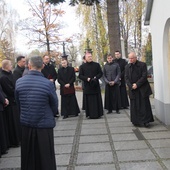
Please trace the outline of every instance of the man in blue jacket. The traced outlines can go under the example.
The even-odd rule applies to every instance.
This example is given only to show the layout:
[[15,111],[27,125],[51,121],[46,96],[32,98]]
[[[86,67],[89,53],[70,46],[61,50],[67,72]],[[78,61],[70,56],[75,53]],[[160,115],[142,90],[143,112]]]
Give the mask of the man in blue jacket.
[[58,100],[53,83],[44,77],[41,71],[43,64],[42,58],[39,56],[34,56],[29,59],[29,70],[28,74],[21,78],[17,80],[16,84],[15,95],[18,106],[19,104],[21,115],[20,120],[22,128],[21,151],[21,169],[24,170],[56,170],[56,166],[54,148],[54,142],[53,129],[55,126],[55,120],[54,115],[56,114],[58,107]]

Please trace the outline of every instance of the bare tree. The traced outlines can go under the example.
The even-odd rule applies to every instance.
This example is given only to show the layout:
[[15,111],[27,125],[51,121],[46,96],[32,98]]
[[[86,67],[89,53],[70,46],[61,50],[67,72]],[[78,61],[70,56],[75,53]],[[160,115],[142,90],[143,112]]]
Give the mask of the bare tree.
[[6,58],[12,59],[14,57],[15,47],[15,40],[17,28],[17,24],[16,17],[17,19],[17,14],[15,10],[11,9],[8,8],[6,2],[3,0],[1,0],[0,3],[0,43],[1,59]]
[[125,46],[125,56],[127,56],[128,51],[132,49],[136,51],[139,57],[140,55],[141,57],[142,49],[142,38],[144,38],[146,37],[142,36],[142,33],[147,31],[142,28],[143,21],[144,9],[146,4],[145,2],[147,1],[143,0],[130,0],[128,1],[122,0],[119,7],[120,9],[120,19],[121,37],[123,38]]
[[32,17],[30,17],[22,21],[22,30],[26,32],[25,33],[26,36],[29,40],[29,44],[34,45],[38,45],[38,47],[46,47],[48,54],[50,54],[50,47],[53,45],[57,44],[60,40],[59,30],[62,28],[61,22],[60,20],[62,16],[65,12],[64,11],[53,6],[49,3],[48,3],[44,0],[39,0],[39,4],[36,3],[38,2],[28,1],[27,2],[30,7],[30,11],[32,12]]

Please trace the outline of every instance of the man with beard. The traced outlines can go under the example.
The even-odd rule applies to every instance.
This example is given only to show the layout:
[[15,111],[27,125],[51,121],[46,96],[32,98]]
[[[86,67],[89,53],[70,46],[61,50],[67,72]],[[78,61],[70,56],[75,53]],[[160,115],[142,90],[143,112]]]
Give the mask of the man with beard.
[[75,83],[75,72],[73,67],[69,66],[68,67],[68,62],[66,58],[63,58],[61,62],[61,68],[59,68],[58,73],[58,81],[60,85],[61,104],[61,114],[63,117],[63,119],[69,118],[67,117],[73,115],[75,116],[78,116],[78,113],[80,113],[79,107],[77,101],[75,94],[74,81]]
[[132,52],[128,55],[129,60],[129,64],[125,66],[125,79],[127,84],[129,88],[130,105],[130,109],[131,121],[135,126],[142,126],[140,125],[147,127],[149,126],[149,122],[153,122],[154,121],[151,107],[149,97],[152,93],[151,88],[147,79],[147,70],[146,63],[139,61],[137,59],[136,53]]
[[112,111],[112,110],[116,110],[116,113],[120,114],[119,110],[121,106],[120,92],[119,89],[120,80],[119,80],[121,72],[120,73],[120,68],[118,64],[113,62],[113,57],[110,53],[107,57],[107,62],[104,66],[103,71],[103,75],[106,86],[105,84],[105,99],[104,108],[108,110],[108,114],[113,112]]
[[84,89],[85,101],[85,105],[86,117],[88,118],[95,119],[100,118],[103,114],[103,106],[102,102],[101,91],[99,83],[99,80],[102,76],[103,74],[100,65],[92,60],[92,52],[88,50],[85,53],[85,57],[86,63],[83,64],[79,72],[79,78],[84,81]]
[[119,85],[121,100],[121,108],[126,109],[129,107],[129,103],[127,93],[125,80],[124,76],[125,72],[125,66],[127,65],[127,61],[126,60],[121,58],[121,54],[120,51],[115,51],[115,56],[116,60],[115,58],[114,62],[118,63],[121,71],[120,82],[120,87]]

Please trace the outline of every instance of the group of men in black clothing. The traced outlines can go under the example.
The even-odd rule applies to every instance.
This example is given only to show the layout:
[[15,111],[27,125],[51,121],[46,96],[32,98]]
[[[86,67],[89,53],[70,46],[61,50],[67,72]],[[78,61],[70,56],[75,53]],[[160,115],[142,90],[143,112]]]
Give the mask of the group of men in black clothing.
[[[28,73],[28,61],[27,61],[25,56],[21,56],[17,57],[17,65],[13,71],[11,60],[6,60],[6,59],[2,61],[2,66],[0,76],[0,158],[2,153],[3,154],[7,153],[8,149],[11,147],[17,147],[20,145],[21,137],[20,115],[20,112],[18,107],[16,103],[14,94],[16,81],[21,77],[26,74]],[[46,78],[47,78],[54,83],[57,78],[57,74],[55,69],[53,65],[51,63],[50,65],[50,60],[49,56],[45,55],[43,57],[44,66],[42,70],[42,72]],[[58,113],[56,113],[57,117]]]
[[103,107],[101,93],[100,84],[99,82],[101,77],[103,76],[105,83],[105,94],[104,109],[108,109],[108,113],[112,113],[113,109],[114,111],[115,109],[116,113],[120,113],[120,109],[124,108],[124,109],[129,107],[129,104],[127,96],[126,87],[124,79],[124,70],[127,63],[126,60],[125,60],[120,57],[121,55],[119,51],[116,51],[115,54],[120,54],[118,55],[117,55],[115,61],[111,54],[110,53],[107,57],[107,63],[103,66],[103,72],[100,66],[100,65],[92,60],[92,54],[90,51],[86,51],[84,58],[85,59],[84,63],[80,66],[79,73],[79,77],[83,82],[83,108],[86,112],[86,117],[91,118],[100,118],[103,114]]
[[2,61],[2,67],[0,79],[0,100],[1,98],[0,106],[1,110],[0,111],[0,138],[0,154],[5,154],[10,147],[17,147],[20,145],[21,137],[20,116],[19,108],[17,106],[15,99],[14,93],[16,80],[21,77],[24,70],[25,64],[25,57],[20,55],[17,59],[17,65],[12,74],[12,64],[10,60],[6,60],[6,59]]
[[[83,109],[85,110],[87,118],[95,119],[100,118],[103,114],[103,105],[99,80],[103,76],[105,83],[105,94],[104,109],[107,109],[109,115],[114,109],[118,115],[121,109],[127,109],[129,105],[126,88],[126,83],[129,89],[130,107],[131,121],[135,126],[139,126],[142,124],[147,127],[149,123],[154,121],[148,95],[152,94],[147,78],[147,73],[146,64],[137,60],[137,55],[133,52],[129,54],[129,63],[124,59],[121,58],[121,53],[118,51],[115,52],[115,60],[110,53],[107,57],[107,63],[103,66],[103,72],[99,63],[93,61],[91,51],[85,51],[84,64],[81,65],[79,69],[79,77],[83,82]],[[25,68],[26,57],[22,56],[17,57],[17,65],[12,74],[12,65],[10,60],[3,60],[0,81],[0,155],[6,153],[9,147],[16,147],[20,145],[21,138],[20,115],[20,111],[16,104],[14,94],[16,80],[23,76]],[[74,81],[75,83],[75,72],[73,67],[69,66],[67,59],[63,58],[61,62],[61,66],[57,73],[54,67],[50,62],[50,57],[44,54],[43,59],[44,68],[41,71],[45,77],[55,84],[57,78],[60,85],[61,105],[61,114],[64,119],[71,115],[78,116],[80,111],[75,94]]]
[[128,57],[129,63],[126,62],[126,60],[121,58],[120,50],[115,52],[115,58],[113,61],[113,56],[109,54],[107,57],[107,62],[104,66],[102,71],[100,65],[92,60],[92,54],[90,51],[86,51],[85,56],[85,62],[80,66],[79,73],[79,77],[83,82],[83,97],[84,101],[82,102],[86,113],[86,118],[100,118],[103,114],[103,108],[99,80],[103,75],[105,83],[105,95],[104,108],[108,110],[108,113],[112,113],[114,109],[119,115],[121,109],[128,109],[129,105],[126,88],[127,83],[129,93],[130,103],[130,111],[131,121],[134,126],[143,126],[148,127],[150,122],[154,121],[151,107],[149,97],[152,93],[150,86],[147,79],[147,70],[146,63],[137,60],[137,55],[133,52],[129,53]]

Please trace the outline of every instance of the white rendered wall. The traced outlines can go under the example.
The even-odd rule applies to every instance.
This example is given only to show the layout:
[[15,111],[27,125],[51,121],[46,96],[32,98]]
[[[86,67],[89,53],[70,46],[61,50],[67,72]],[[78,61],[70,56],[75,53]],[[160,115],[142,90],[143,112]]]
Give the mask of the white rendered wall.
[[158,0],[154,0],[153,3],[152,11],[150,21],[151,30],[152,38],[153,63],[154,69],[154,82],[155,98],[155,102],[156,116],[167,125],[170,125],[170,76],[169,69],[170,65],[168,64],[170,60],[170,54],[168,50],[169,44],[169,40],[168,42],[169,37],[170,23],[170,9],[169,11],[170,4],[170,0],[161,0],[163,1]]

